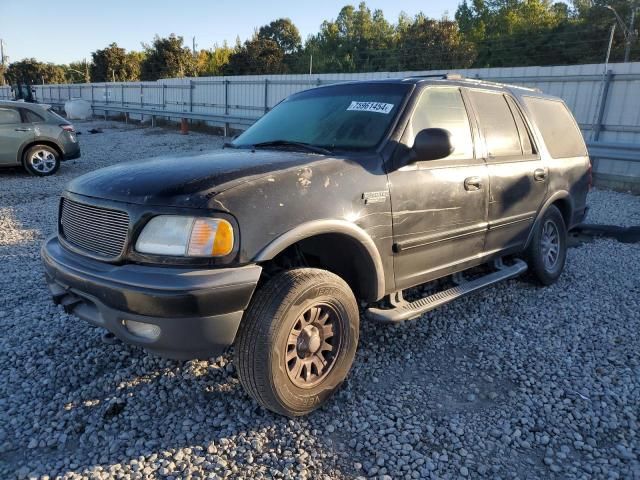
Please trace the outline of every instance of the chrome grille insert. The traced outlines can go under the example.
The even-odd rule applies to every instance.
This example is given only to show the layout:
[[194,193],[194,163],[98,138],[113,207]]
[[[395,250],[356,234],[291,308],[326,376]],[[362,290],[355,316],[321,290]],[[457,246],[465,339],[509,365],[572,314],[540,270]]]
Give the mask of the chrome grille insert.
[[121,255],[126,244],[129,222],[129,215],[125,212],[79,203],[63,197],[60,218],[60,236],[70,244],[91,253],[110,258],[115,258]]

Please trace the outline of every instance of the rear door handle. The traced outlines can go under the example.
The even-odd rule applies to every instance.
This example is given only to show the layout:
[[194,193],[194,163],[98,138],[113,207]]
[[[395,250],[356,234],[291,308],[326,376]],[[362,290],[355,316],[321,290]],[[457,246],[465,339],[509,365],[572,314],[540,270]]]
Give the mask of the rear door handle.
[[16,128],[15,131],[25,132],[32,131],[32,129],[30,128]]
[[533,174],[535,182],[536,181],[544,181],[547,177],[547,170],[545,169],[539,168],[541,169],[536,169]]
[[482,188],[482,181],[481,177],[475,176],[471,176],[473,177],[469,177],[464,180],[464,186],[465,190],[470,191],[474,191],[478,190]]

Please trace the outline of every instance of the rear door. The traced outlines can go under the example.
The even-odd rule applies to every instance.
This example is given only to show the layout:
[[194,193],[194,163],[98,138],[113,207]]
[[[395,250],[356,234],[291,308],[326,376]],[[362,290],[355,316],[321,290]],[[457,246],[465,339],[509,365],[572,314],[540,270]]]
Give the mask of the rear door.
[[0,106],[0,165],[14,165],[19,164],[18,153],[21,147],[34,139],[34,131],[31,125],[22,123],[22,119],[19,110],[11,107],[4,106]]
[[429,281],[463,268],[465,263],[476,262],[482,253],[487,225],[486,217],[488,180],[486,164],[474,151],[474,133],[460,88],[431,86],[422,91],[402,139],[403,144],[411,146],[418,132],[427,128],[443,128],[451,132],[455,150],[448,158],[417,162],[389,172],[394,241],[394,268],[397,289],[403,289]]
[[515,251],[522,247],[546,194],[548,183],[548,168],[542,161],[530,132],[530,128],[513,98],[501,91],[469,90],[469,94],[474,108],[485,147],[484,157],[488,166],[489,178],[488,226],[484,251],[489,255],[508,250]]

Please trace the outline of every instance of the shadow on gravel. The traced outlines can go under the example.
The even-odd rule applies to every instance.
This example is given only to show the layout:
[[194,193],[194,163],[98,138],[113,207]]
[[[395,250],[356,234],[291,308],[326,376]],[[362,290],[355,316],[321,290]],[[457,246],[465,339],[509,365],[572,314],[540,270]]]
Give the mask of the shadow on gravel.
[[[48,398],[47,411],[35,410],[28,416],[34,430],[30,437],[35,444],[14,443],[13,448],[0,452],[0,465],[28,465],[30,475],[76,475],[99,468],[108,470],[110,466],[135,463],[140,456],[169,460],[174,467],[166,470],[165,475],[181,478],[180,458],[189,456],[191,463],[199,458],[211,464],[206,470],[224,472],[231,451],[253,452],[246,456],[233,454],[233,462],[239,468],[258,462],[261,452],[267,453],[271,439],[281,448],[284,442],[289,443],[291,452],[297,450],[291,435],[292,426],[296,431],[308,429],[306,419],[290,420],[263,410],[244,393],[238,381],[229,354],[212,361],[177,362],[147,355],[141,349],[123,344],[105,345],[101,340],[101,329],[89,326],[74,317],[59,313],[64,322],[52,327],[50,342],[36,361],[19,374],[39,389],[39,397]],[[329,456],[336,455],[322,436],[309,435],[317,452],[326,451]]]
[[612,225],[590,224],[580,224],[573,229],[572,232],[575,236],[589,239],[592,238],[604,238],[602,237],[612,238],[622,243],[640,243],[640,226],[623,227]]

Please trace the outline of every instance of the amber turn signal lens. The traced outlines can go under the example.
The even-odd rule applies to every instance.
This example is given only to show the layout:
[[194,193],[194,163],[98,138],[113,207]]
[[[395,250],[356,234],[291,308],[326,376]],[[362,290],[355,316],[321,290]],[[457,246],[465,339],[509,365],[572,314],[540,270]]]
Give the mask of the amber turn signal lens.
[[209,257],[210,256],[225,256],[232,252],[234,243],[233,229],[231,225],[228,221],[221,219],[217,219],[197,218],[194,223],[191,232],[187,254],[189,256]]

